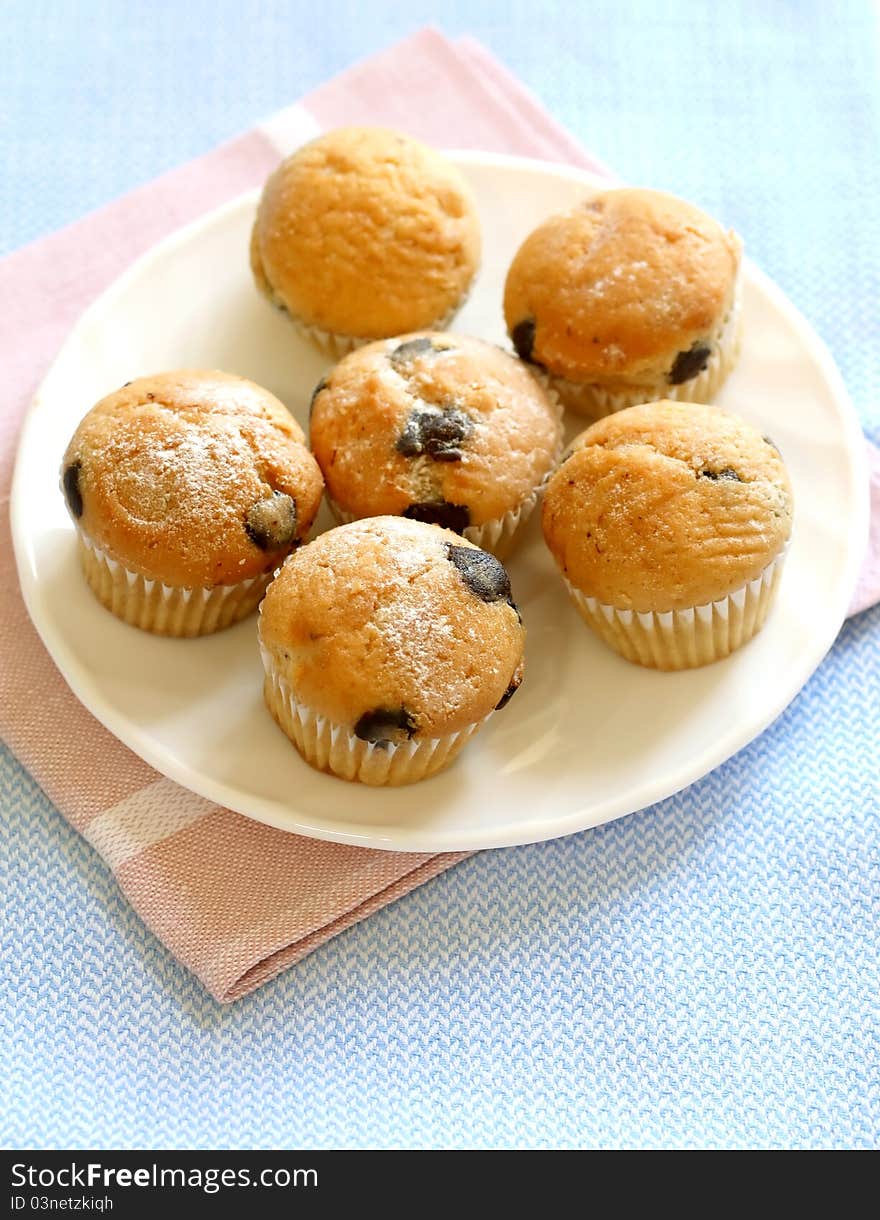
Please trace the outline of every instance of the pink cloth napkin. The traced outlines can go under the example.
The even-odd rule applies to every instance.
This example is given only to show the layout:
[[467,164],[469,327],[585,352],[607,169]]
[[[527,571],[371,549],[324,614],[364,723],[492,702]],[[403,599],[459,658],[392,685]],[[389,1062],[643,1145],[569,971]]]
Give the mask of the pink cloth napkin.
[[[260,182],[279,159],[272,124],[326,128],[344,123],[371,122],[398,127],[439,146],[463,146],[524,154],[580,165],[610,177],[479,44],[466,37],[454,43],[428,29],[357,66],[308,95],[285,120],[283,115],[0,262],[0,299],[16,306],[0,313],[0,349],[7,395],[0,427],[0,506],[3,535],[0,588],[0,734],[73,826],[100,851],[143,920],[219,1001],[230,1001],[249,992],[344,929],[456,863],[464,854],[394,854],[310,840],[266,828],[194,795],[158,775],[105,730],[71,695],[32,628],[19,594],[9,534],[9,492],[16,437],[23,414],[47,366],[77,316],[128,264],[169,232]],[[873,556],[852,607],[860,610],[880,598],[880,454],[873,450]]]

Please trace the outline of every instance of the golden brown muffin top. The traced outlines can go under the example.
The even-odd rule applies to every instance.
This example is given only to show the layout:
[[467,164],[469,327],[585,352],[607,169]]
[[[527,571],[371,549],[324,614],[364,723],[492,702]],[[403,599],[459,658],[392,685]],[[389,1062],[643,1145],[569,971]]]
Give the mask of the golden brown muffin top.
[[259,205],[251,242],[251,262],[258,287],[303,322],[336,334],[364,338],[378,338],[436,324],[450,314],[467,291],[480,260],[480,232],[475,207],[461,173],[440,154],[413,139],[383,128],[353,127],[334,130],[309,143],[285,160],[267,181]]
[[81,421],[64,454],[62,484],[70,512],[83,532],[113,559],[146,577],[177,587],[205,587],[237,583],[273,569],[298,541],[306,537],[321,501],[321,472],[305,445],[303,432],[277,397],[250,381],[224,372],[187,370],[139,378],[101,400]]
[[506,280],[504,310],[509,333],[520,355],[571,381],[621,386],[676,384],[689,378],[700,363],[701,345],[710,347],[731,307],[740,258],[740,240],[694,206],[665,193],[642,189],[619,189],[599,193],[574,208],[550,217],[531,233],[517,251]]
[[460,529],[498,519],[517,507],[538,487],[557,460],[562,441],[561,410],[525,365],[497,347],[479,340],[443,332],[426,332],[373,343],[346,356],[314,394],[310,426],[311,444],[326,479],[329,497],[353,517],[407,513]]
[[332,529],[289,557],[269,589],[261,607],[260,640],[297,700],[321,715],[371,741],[444,736],[478,722],[509,699],[521,680],[525,632],[511,599],[509,578],[500,561],[449,531],[430,525],[397,517],[376,517]]
[[544,537],[564,575],[580,591],[616,608],[643,612],[685,609],[723,598],[758,576],[783,549],[791,532],[793,504],[789,479],[780,454],[771,441],[740,418],[714,407],[665,401],[630,408],[596,422],[576,439],[568,456],[550,480],[543,505]]

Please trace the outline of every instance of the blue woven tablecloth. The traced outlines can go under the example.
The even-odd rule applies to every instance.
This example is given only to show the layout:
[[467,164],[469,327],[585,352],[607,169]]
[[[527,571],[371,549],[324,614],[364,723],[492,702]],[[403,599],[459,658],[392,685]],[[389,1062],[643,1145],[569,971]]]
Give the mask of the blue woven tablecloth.
[[[880,1146],[880,608],[848,622],[827,661],[778,723],[739,756],[685,793],[612,826],[556,843],[479,855],[348,932],[254,995],[224,1010],[164,951],[120,897],[105,868],[8,754],[0,754],[0,878],[4,902],[0,1026],[0,1142],[33,1146]],[[860,2],[594,3],[412,0],[405,6],[324,0],[317,29],[314,4],[261,0],[46,3],[6,0],[0,11],[4,59],[0,90],[0,253],[37,237],[247,127],[354,60],[431,20],[451,34],[474,33],[536,90],[559,119],[629,181],[671,189],[723,215],[831,345],[870,435],[880,430],[880,71],[876,7]]]

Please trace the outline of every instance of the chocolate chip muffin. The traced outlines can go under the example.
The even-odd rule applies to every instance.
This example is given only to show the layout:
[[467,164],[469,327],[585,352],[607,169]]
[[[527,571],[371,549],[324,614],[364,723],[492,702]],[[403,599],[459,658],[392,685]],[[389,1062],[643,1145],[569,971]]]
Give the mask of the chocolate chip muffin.
[[762,626],[778,585],[784,553],[792,528],[792,492],[784,463],[774,444],[744,420],[713,407],[664,401],[626,409],[598,422],[581,434],[549,483],[543,507],[543,533],[579,612],[603,640],[631,661],[663,670],[695,667],[722,658],[749,640]]
[[495,346],[476,339],[440,332],[424,332],[375,343],[347,355],[313,393],[310,428],[311,444],[326,479],[329,501],[340,521],[390,514],[442,525],[503,558],[509,552],[517,532],[535,507],[542,486],[561,455],[561,409],[554,395],[519,361]]
[[287,559],[261,606],[259,634],[265,673],[264,695],[270,712],[309,764],[343,778],[373,785],[399,785],[423,779],[446,767],[493,712],[507,705],[523,676],[524,632],[504,567],[495,558],[445,529],[397,517],[376,517],[328,531]]
[[91,589],[107,608],[131,625],[163,635],[196,637],[235,623],[256,608],[275,568],[308,533],[320,503],[323,486],[319,468],[304,443],[304,435],[281,402],[266,390],[240,377],[217,371],[180,371],[139,378],[101,400],[83,419],[66,449],[61,474],[62,491],[77,529],[82,566]]
[[445,325],[462,305],[479,264],[481,241],[476,209],[461,173],[440,154],[411,138],[383,128],[352,127],[334,130],[304,146],[282,163],[265,184],[252,234],[251,263],[257,286],[275,304],[283,308],[307,336],[337,356],[362,342],[427,327]]
[[694,206],[665,193],[641,189],[618,189],[599,193],[572,209],[549,218],[528,236],[516,254],[506,280],[504,310],[509,333],[519,356],[546,369],[565,406],[593,419],[629,406],[661,398],[708,403],[736,362],[740,336],[740,240]]

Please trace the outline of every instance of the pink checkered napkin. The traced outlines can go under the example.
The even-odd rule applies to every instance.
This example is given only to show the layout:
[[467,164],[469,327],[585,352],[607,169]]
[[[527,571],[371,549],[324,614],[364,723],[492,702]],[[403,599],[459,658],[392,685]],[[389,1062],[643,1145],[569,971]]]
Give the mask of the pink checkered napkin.
[[[3,538],[0,585],[0,733],[72,825],[98,849],[143,920],[221,1002],[237,999],[301,958],[329,938],[457,862],[462,855],[393,854],[310,840],[263,827],[194,795],[158,775],[107,732],[72,696],[35,634],[19,595],[9,535],[8,501],[15,442],[22,415],[55,351],[84,307],[131,262],[169,232],[262,181],[281,155],[325,128],[357,121],[397,126],[438,146],[462,146],[530,155],[608,173],[545,113],[537,101],[472,39],[451,42],[427,29],[348,71],[247,134],[0,263],[0,299],[16,305],[0,314],[0,337],[6,408],[0,419],[0,492]],[[875,563],[853,606],[862,609],[880,596],[879,540],[875,534]],[[880,526],[880,457],[874,466],[875,532]]]

